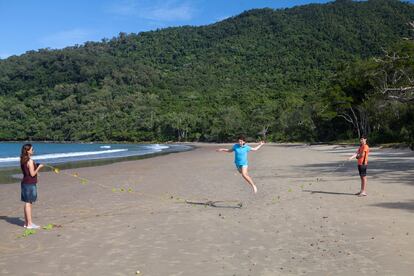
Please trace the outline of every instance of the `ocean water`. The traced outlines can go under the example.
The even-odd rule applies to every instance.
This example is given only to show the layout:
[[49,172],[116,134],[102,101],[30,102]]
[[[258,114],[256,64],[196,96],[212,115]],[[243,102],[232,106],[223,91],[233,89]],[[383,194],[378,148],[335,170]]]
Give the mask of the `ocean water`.
[[[173,152],[189,150],[190,146],[182,145],[148,144],[108,144],[86,143],[43,143],[33,142],[32,144],[35,150],[32,159],[38,163],[51,164],[68,163],[88,160],[107,159],[146,155],[163,152]],[[0,142],[0,168],[15,167],[19,166],[19,164],[21,149],[25,142],[18,143],[10,142]]]

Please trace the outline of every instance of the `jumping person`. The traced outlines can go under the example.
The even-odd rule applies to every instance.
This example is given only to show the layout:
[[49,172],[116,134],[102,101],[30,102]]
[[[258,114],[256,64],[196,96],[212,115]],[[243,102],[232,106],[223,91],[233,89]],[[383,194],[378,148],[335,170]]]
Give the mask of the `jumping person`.
[[257,188],[252,179],[249,175],[248,172],[248,164],[247,153],[250,151],[257,151],[263,146],[264,142],[260,142],[258,146],[254,147],[253,148],[248,145],[246,145],[246,140],[244,136],[240,135],[238,138],[238,143],[233,145],[234,146],[230,149],[226,149],[222,148],[216,150],[219,152],[227,152],[229,153],[234,152],[235,154],[235,165],[238,171],[247,182],[252,186],[254,193],[257,193]]
[[367,137],[365,136],[361,136],[360,141],[360,147],[359,147],[357,152],[348,159],[351,160],[355,158],[356,158],[358,162],[358,169],[361,181],[361,188],[359,192],[355,194],[360,197],[365,196],[367,196],[366,188],[367,184],[367,168],[369,151],[369,147],[367,144]]
[[41,227],[33,223],[32,218],[32,205],[37,199],[37,175],[39,171],[44,165],[40,164],[36,164],[31,158],[33,154],[34,150],[32,144],[26,144],[22,147],[20,159],[20,164],[23,175],[23,178],[21,182],[21,201],[25,202],[24,207],[24,212],[25,220],[24,227],[28,229],[37,229]]

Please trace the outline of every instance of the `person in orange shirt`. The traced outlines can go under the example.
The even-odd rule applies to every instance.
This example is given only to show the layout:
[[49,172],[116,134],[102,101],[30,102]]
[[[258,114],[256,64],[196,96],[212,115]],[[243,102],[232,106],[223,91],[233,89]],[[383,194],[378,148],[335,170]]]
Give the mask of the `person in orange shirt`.
[[361,180],[361,191],[355,194],[361,197],[364,196],[367,196],[366,190],[367,182],[367,177],[366,179],[367,172],[367,168],[369,151],[369,147],[367,144],[367,137],[365,136],[361,136],[360,141],[360,147],[359,147],[357,152],[348,159],[351,160],[355,158],[356,158],[358,162],[358,169]]

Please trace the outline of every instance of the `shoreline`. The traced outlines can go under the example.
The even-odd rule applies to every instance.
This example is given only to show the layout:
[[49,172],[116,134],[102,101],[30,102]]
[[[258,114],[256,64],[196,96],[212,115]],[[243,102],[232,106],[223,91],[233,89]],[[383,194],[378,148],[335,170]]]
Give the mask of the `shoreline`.
[[[177,149],[175,150],[170,148],[164,151],[148,154],[131,156],[110,158],[103,158],[87,160],[83,160],[71,162],[51,163],[53,167],[59,168],[60,170],[64,170],[80,168],[84,168],[102,166],[121,162],[139,160],[150,158],[153,158],[158,156],[176,153],[190,151],[194,150],[196,146],[188,144],[177,143],[174,145],[183,145],[188,147],[188,149]],[[20,180],[21,172],[20,167],[17,166],[13,167],[8,167],[0,168],[0,185],[5,184],[13,184],[21,181]],[[54,170],[48,167],[44,167],[41,172],[50,172]],[[19,177],[16,176],[19,175]]]
[[[109,158],[94,159],[71,162],[64,162],[52,165],[56,167],[62,170],[103,166],[110,164],[156,157],[156,156],[195,150],[200,147],[211,146],[231,146],[234,142],[225,143],[205,142],[182,142],[178,143],[172,142],[163,144],[168,145],[182,145],[190,147],[188,150],[181,150],[160,152],[149,154],[133,156]],[[19,182],[21,173],[20,169],[17,165],[16,167],[0,167],[0,185],[5,184],[13,184]],[[278,146],[301,146],[312,147],[323,146],[344,147],[342,148],[351,147],[357,147],[357,144],[337,143],[323,142],[319,143],[285,142],[278,143],[274,142],[270,142],[265,145]],[[401,150],[405,150],[412,151],[407,145],[391,145],[385,144],[376,146],[378,149]],[[52,168],[45,167],[41,172],[51,172]],[[0,141],[0,143],[11,143],[15,141]],[[94,144],[99,144],[102,142],[90,142]],[[254,144],[257,142],[248,142],[248,144]],[[39,142],[43,143],[43,141],[29,141],[32,142]],[[60,142],[49,142],[52,143],[62,143]],[[15,142],[20,143],[24,141]],[[87,141],[85,144],[89,144]],[[15,176],[19,175],[19,177]]]

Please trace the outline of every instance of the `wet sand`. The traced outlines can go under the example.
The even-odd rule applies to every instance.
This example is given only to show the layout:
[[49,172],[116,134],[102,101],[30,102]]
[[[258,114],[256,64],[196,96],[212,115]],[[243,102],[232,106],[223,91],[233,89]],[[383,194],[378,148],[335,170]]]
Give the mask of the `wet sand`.
[[[214,152],[216,148],[229,145],[198,144],[196,150],[140,160],[122,162],[101,166],[66,170],[59,173],[45,172],[39,178],[39,199],[33,207],[34,222],[41,225],[54,224],[60,226],[49,230],[42,229],[27,237],[20,237],[23,233],[23,204],[20,200],[20,183],[0,185],[0,275],[137,275],[135,271],[140,271],[139,275],[411,275],[414,270],[414,153],[408,150],[372,149],[368,168],[368,196],[361,198],[354,195],[360,184],[355,162],[343,162],[356,148],[323,145],[317,146],[268,144],[256,152],[251,152],[249,170],[259,189],[256,196],[234,168],[232,154]],[[243,203],[243,208],[220,208],[186,204],[185,200],[239,201]],[[75,173],[89,181],[83,185],[78,178],[66,175]]]

